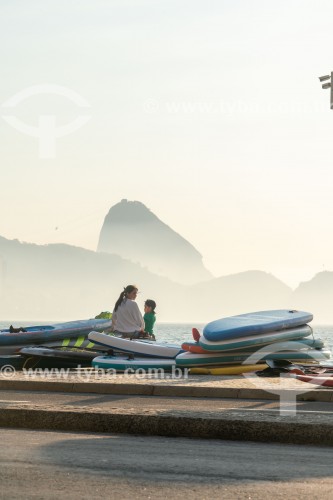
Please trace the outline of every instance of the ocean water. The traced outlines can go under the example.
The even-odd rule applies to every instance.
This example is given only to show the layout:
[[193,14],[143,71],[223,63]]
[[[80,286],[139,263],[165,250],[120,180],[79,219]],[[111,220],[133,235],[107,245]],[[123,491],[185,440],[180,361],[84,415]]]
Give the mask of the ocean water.
[[[157,322],[154,329],[154,332],[156,336],[156,340],[166,342],[180,344],[186,341],[192,341],[192,327],[195,326],[199,331],[201,333],[205,324],[175,323],[159,323]],[[325,348],[331,352],[331,360],[326,363],[333,365],[333,325],[311,325],[313,332],[314,338],[321,338],[325,344]],[[0,328],[8,328],[12,323],[15,327],[33,325],[45,325],[54,323],[54,321],[47,321],[12,321],[10,322],[0,321]]]

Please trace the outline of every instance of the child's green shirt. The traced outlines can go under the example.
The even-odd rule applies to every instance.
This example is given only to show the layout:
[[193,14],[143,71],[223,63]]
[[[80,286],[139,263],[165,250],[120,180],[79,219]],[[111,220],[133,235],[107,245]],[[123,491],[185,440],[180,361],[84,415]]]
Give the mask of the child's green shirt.
[[150,312],[151,313],[145,313],[143,317],[145,325],[145,332],[150,333],[148,334],[153,334],[153,330],[154,324],[156,320],[156,317],[154,313]]

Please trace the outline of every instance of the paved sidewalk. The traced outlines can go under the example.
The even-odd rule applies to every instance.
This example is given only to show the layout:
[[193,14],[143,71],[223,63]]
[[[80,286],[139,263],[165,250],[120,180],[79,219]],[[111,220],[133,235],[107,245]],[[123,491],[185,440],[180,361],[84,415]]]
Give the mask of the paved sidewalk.
[[[91,370],[85,372],[64,374],[63,380],[59,379],[59,373],[46,375],[41,373],[28,376],[18,372],[9,379],[0,378],[1,401],[0,426],[22,428],[77,431],[129,433],[134,434],[257,441],[302,444],[333,445],[333,390],[323,388],[313,389],[311,385],[288,378],[267,379],[236,377],[220,377],[192,375],[184,379],[156,379],[148,376],[102,375]],[[283,414],[279,413],[280,397],[287,411]],[[83,405],[74,403],[76,397],[89,403]],[[110,398],[111,404],[102,404],[105,398]],[[58,400],[66,396],[71,402]],[[254,410],[248,410],[250,401]],[[295,404],[297,411],[294,415]]]
[[93,369],[88,368],[75,371],[33,371],[9,373],[5,378],[4,374],[0,374],[0,389],[16,390],[68,392],[78,392],[108,394],[119,394],[157,396],[188,397],[216,397],[240,399],[254,398],[275,400],[279,400],[281,390],[303,401],[312,401],[333,402],[333,389],[305,383],[289,377],[262,378],[255,375],[221,376],[199,375],[189,375],[171,379],[172,375],[165,372],[164,378],[157,378],[153,375],[127,375],[123,374],[111,375],[103,374]]

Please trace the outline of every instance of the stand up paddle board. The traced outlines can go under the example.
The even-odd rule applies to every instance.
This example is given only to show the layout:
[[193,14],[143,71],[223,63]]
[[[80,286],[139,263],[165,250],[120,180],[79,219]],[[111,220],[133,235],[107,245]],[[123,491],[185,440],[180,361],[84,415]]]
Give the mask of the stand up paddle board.
[[93,331],[88,334],[89,340],[97,344],[100,344],[116,351],[126,352],[148,357],[167,358],[174,358],[183,351],[179,345],[159,343],[155,341],[137,340],[129,340]]
[[263,334],[300,326],[312,321],[313,317],[311,313],[293,310],[271,310],[269,311],[263,311],[255,312],[219,319],[209,323],[204,327],[203,336],[210,341],[217,341],[250,336],[256,334]]
[[86,337],[91,330],[104,331],[110,331],[112,324],[112,319],[88,319],[86,320],[80,320],[63,323],[59,323],[52,325],[44,325],[28,326],[24,327],[24,331],[11,331],[11,329],[4,329],[0,330],[0,347],[16,346],[39,345],[52,341],[59,341],[64,339],[82,336]]
[[18,353],[26,357],[45,358],[56,360],[58,359],[71,361],[78,364],[85,363],[90,365],[90,363],[99,353],[92,351],[77,350],[65,349],[67,350],[39,347],[27,347],[20,350]]
[[[11,366],[13,370],[18,370],[22,369],[25,360],[22,356],[18,355],[8,355],[2,356],[1,354],[0,359],[0,368],[2,368],[6,366]],[[5,374],[6,370],[4,369],[3,373]],[[9,367],[9,373],[11,369]]]
[[225,367],[220,367],[198,368],[190,368],[190,374],[196,374],[219,375],[242,375],[240,374],[264,370],[268,366],[265,364],[259,364],[255,365],[236,365]]
[[261,346],[285,340],[297,340],[308,336],[312,333],[312,329],[307,324],[301,327],[278,331],[274,332],[264,333],[248,336],[235,338],[226,340],[214,341],[210,341],[201,335],[199,342],[200,346],[207,351],[211,351],[220,352],[246,348],[250,346]]
[[[304,348],[309,347],[316,349],[322,349],[324,346],[324,342],[320,339],[316,339],[312,338],[306,339],[298,339],[295,345],[295,350],[298,351],[299,347],[298,343],[304,344]],[[213,351],[205,349],[197,342],[184,342],[181,346],[184,351],[200,354],[212,352]],[[245,348],[246,352],[254,352],[260,348],[260,346],[250,347],[250,346]],[[233,352],[241,354],[244,349],[236,349],[233,351],[227,351],[229,352]],[[292,350],[290,346],[289,344],[289,349]],[[291,343],[294,341],[290,341]]]
[[245,361],[250,355],[238,355],[226,353],[216,353],[194,354],[189,352],[185,352],[180,354],[176,358],[176,365],[180,367],[197,367],[209,365],[218,365],[239,364]]
[[92,362],[92,366],[96,368],[109,369],[113,369],[117,371],[128,371],[129,373],[133,373],[138,370],[153,370],[160,369],[168,371],[172,370],[173,367],[176,367],[176,363],[174,359],[160,358],[138,357],[132,358],[128,356],[99,356],[94,358]]
[[[238,364],[246,362],[254,353],[245,351],[239,354],[226,352],[216,353],[209,353],[195,354],[188,352],[181,353],[176,358],[176,362],[177,366],[200,367],[200,366],[213,365]],[[257,361],[274,360],[283,360],[303,362],[315,361],[319,362],[330,358],[330,351],[324,351],[313,349],[306,349],[298,351],[286,351],[270,353],[263,353]]]

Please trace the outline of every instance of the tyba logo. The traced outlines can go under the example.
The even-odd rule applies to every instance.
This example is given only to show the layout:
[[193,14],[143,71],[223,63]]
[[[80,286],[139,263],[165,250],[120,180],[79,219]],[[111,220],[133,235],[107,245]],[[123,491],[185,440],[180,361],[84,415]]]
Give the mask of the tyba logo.
[[[56,139],[66,136],[76,131],[84,125],[90,120],[91,115],[84,114],[80,115],[73,121],[65,125],[56,127],[56,116],[48,114],[38,116],[38,127],[31,126],[18,119],[16,116],[6,114],[1,117],[10,125],[19,132],[38,139],[39,147],[39,158],[44,159],[53,159],[56,155]],[[19,92],[7,100],[2,105],[3,108],[14,108],[20,103],[33,96],[45,94],[55,95],[64,97],[73,102],[81,108],[87,108],[91,106],[84,98],[72,90],[58,85],[43,84],[29,87]]]
[[[306,384],[298,383],[295,385],[291,386],[291,378],[294,374],[280,373],[279,380],[273,379],[270,381],[265,378],[260,377],[253,373],[244,373],[243,376],[249,380],[254,385],[258,388],[267,392],[278,395],[280,400],[280,415],[284,415],[295,416],[297,409],[297,395],[311,391],[311,387]],[[249,356],[242,364],[245,365],[252,365],[257,363],[262,360],[269,359],[286,359],[291,358],[300,361],[304,360],[308,362],[314,361],[319,362],[327,360],[323,352],[310,348],[300,341],[286,341],[284,342],[279,342],[268,345],[258,350]]]

